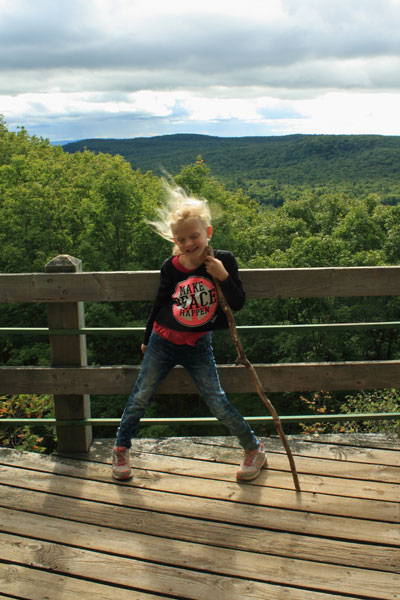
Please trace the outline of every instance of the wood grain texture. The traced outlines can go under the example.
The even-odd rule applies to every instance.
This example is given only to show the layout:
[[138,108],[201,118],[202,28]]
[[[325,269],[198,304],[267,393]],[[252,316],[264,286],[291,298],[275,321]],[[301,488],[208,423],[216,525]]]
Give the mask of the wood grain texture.
[[[384,361],[308,363],[264,364],[254,365],[265,392],[283,392],[298,391],[379,389],[400,387],[400,360]],[[139,373],[140,366],[120,365],[116,366],[86,367],[0,367],[0,393],[6,394],[11,393],[90,394],[129,394]],[[254,393],[254,386],[244,367],[232,365],[217,365],[222,386],[227,393]],[[196,386],[187,372],[181,367],[175,367],[158,388],[157,394],[181,394],[198,393]]]
[[[112,440],[96,441],[91,451],[74,458],[60,455],[47,456],[0,449],[0,559],[7,562],[0,567],[0,583],[3,590],[17,597],[37,600],[84,597],[108,600],[115,597],[152,600],[156,597],[207,600],[211,597],[241,599],[338,600],[342,597],[389,600],[398,600],[400,561],[399,503],[396,482],[371,480],[377,468],[382,475],[389,466],[391,479],[398,480],[392,458],[396,449],[361,447],[347,449],[346,444],[304,441],[297,437],[289,441],[301,460],[302,494],[293,491],[290,471],[282,466],[283,452],[279,439],[262,439],[268,449],[270,468],[251,484],[236,484],[234,473],[242,453],[232,438],[205,438],[157,440],[138,440],[133,460],[134,478],[127,482],[114,482],[110,475],[110,452]],[[368,463],[372,450],[376,463]],[[329,474],[322,472],[325,461]],[[356,474],[357,464],[364,470]],[[341,453],[333,451],[340,445]]]
[[[326,297],[377,296],[387,296],[400,295],[400,266],[384,266],[382,267],[334,267],[286,269],[241,269],[240,274],[244,284],[248,298]],[[15,274],[0,274],[0,302],[38,302],[117,301],[154,300],[159,281],[159,271],[120,271],[116,272],[50,273]]]

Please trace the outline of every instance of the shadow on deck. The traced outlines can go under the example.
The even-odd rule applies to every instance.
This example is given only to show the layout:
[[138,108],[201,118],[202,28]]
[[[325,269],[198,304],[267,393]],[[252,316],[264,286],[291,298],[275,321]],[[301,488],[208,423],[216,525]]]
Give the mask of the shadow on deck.
[[134,478],[128,482],[115,482],[110,479],[111,440],[96,440],[89,454],[69,456],[45,456],[0,449],[0,598],[63,600],[81,598],[87,600],[154,600],[162,598],[216,600],[327,600],[343,598],[400,599],[400,441],[376,435],[351,436],[289,437],[303,492],[295,493],[287,459],[278,438],[263,438],[269,455],[269,467],[253,483],[237,484],[234,476],[242,454],[233,438],[172,438],[161,440],[137,440]]

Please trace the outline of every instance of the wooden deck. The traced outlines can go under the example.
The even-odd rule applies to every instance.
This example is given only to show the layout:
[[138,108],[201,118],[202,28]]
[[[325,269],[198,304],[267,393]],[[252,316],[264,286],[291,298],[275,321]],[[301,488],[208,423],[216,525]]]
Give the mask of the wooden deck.
[[400,599],[400,441],[378,436],[322,436],[315,438],[289,437],[302,487],[300,495],[295,492],[286,456],[277,438],[264,439],[269,453],[269,466],[254,483],[236,484],[235,471],[242,453],[232,438],[193,438],[138,441],[134,477],[130,482],[113,482],[110,477],[110,440],[97,440],[88,456],[45,456],[0,449],[0,598],[43,600],[154,600],[164,598],[215,600],[277,600]]

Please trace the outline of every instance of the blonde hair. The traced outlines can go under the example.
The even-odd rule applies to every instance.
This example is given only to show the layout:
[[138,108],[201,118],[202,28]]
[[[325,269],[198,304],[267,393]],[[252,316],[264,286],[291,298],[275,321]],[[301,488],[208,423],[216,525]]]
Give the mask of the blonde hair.
[[[179,187],[171,187],[168,183],[164,182],[164,188],[166,192],[166,200],[163,205],[156,209],[157,218],[153,221],[148,220],[146,221],[158,235],[171,242],[174,242],[173,229],[186,220],[197,217],[206,229],[211,225],[211,215],[207,200],[187,195],[185,191]],[[172,252],[176,254],[178,250],[176,244]]]

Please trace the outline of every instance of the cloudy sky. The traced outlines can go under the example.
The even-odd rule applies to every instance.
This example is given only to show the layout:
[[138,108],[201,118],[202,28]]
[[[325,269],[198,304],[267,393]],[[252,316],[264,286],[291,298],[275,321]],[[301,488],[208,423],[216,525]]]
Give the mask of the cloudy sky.
[[283,135],[295,133],[373,133],[400,136],[400,0],[13,0],[0,0],[0,111],[11,131],[22,125],[28,132],[54,141],[98,137],[142,137],[175,133],[199,133],[222,136],[265,135]]

